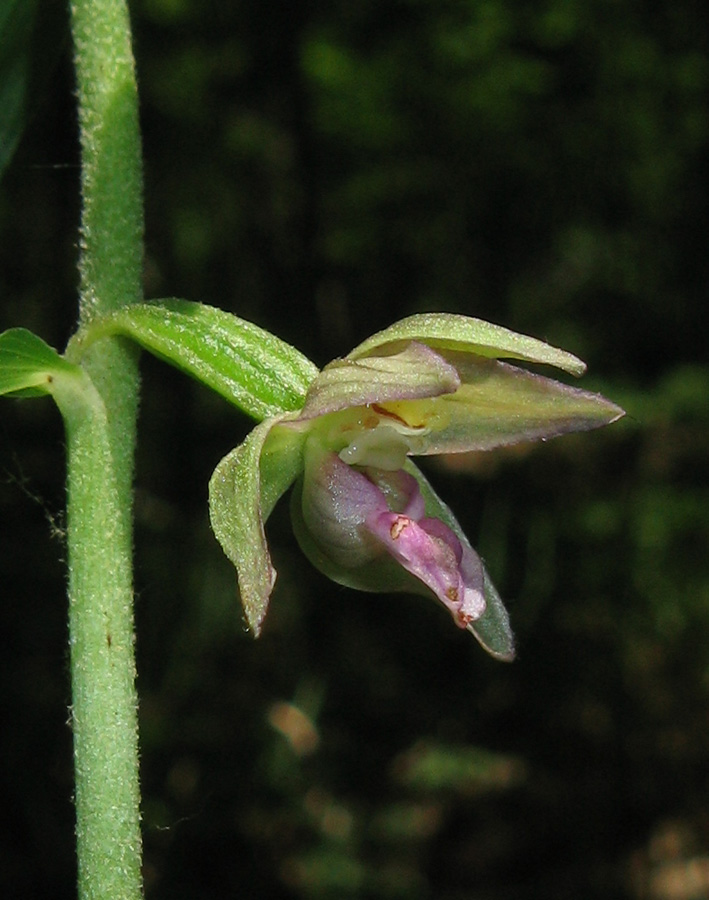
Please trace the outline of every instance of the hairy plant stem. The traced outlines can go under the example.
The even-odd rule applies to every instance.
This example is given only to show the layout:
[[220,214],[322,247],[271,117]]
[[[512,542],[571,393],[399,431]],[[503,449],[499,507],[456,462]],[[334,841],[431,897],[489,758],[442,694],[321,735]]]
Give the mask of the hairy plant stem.
[[[135,684],[132,566],[132,485],[138,394],[137,353],[119,338],[109,337],[92,346],[79,360],[88,376],[88,390],[80,397],[57,398],[66,422],[68,453],[68,530],[69,604],[79,897],[83,900],[135,900],[142,896],[138,760],[137,703]],[[71,8],[77,82],[82,159],[82,189],[80,323],[141,299],[143,215],[142,208],[142,169],[136,86],[128,13],[124,0],[72,0]]]

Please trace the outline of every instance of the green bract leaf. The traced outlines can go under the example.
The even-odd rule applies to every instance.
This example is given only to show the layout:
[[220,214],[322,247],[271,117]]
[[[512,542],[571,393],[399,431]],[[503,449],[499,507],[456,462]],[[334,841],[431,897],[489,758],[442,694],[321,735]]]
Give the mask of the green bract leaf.
[[55,394],[57,380],[76,379],[84,378],[82,370],[68,361],[36,335],[23,328],[13,328],[0,334],[0,394],[32,395]]
[[184,371],[214,390],[248,414],[259,420],[302,407],[309,386],[318,370],[302,353],[270,333],[227,312],[201,304],[177,299],[128,306],[108,316],[92,320],[76,337],[69,348],[74,358],[89,344],[109,334],[121,334],[131,338],[152,353]]
[[349,354],[348,358],[353,359],[394,352],[405,342],[416,341],[423,343],[434,349],[457,350],[488,357],[517,359],[554,366],[575,375],[582,375],[586,368],[585,364],[572,354],[549,345],[532,337],[520,334],[485,321],[460,315],[441,313],[424,313],[406,318],[367,339]]
[[224,551],[236,568],[242,602],[248,623],[255,634],[259,634],[276,576],[265,538],[264,525],[277,500],[291,485],[302,466],[302,435],[296,431],[281,429],[274,436],[271,452],[264,451],[264,444],[279,420],[287,418],[287,414],[257,425],[243,443],[228,454],[218,465],[209,483],[209,503],[212,528]]

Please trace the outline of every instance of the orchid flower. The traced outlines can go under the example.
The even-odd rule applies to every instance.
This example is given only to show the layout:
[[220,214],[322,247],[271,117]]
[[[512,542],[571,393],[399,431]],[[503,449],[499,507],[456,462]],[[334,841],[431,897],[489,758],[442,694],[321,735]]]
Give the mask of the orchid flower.
[[210,506],[213,529],[236,569],[248,625],[259,634],[276,578],[263,528],[278,499],[294,484],[290,514],[299,544],[312,563],[335,582],[366,591],[409,591],[433,597],[449,610],[456,625],[473,633],[487,651],[501,660],[514,657],[514,644],[507,613],[481,561],[452,514],[410,458],[494,448],[598,427],[622,417],[622,410],[598,394],[580,390],[499,360],[505,358],[555,366],[579,376],[586,366],[574,356],[542,342],[475,319],[449,314],[414,315],[371,337],[345,357],[329,364],[312,381],[302,409],[267,418],[219,464],[210,483]]

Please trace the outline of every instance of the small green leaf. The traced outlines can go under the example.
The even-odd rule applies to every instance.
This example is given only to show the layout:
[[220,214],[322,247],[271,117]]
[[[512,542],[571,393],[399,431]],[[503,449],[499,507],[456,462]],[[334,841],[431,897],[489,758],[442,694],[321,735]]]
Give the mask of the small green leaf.
[[385,347],[387,353],[396,351],[403,342],[418,341],[436,349],[456,350],[488,357],[517,359],[554,366],[575,375],[582,375],[586,368],[585,364],[572,354],[549,345],[535,338],[517,333],[497,325],[481,320],[460,315],[441,313],[424,313],[406,318],[367,339],[349,354],[348,358],[353,359],[380,354]]
[[23,328],[13,328],[0,334],[0,394],[33,395],[50,394],[54,393],[56,379],[64,377],[83,377],[82,370],[65,359],[36,335]]
[[293,411],[302,407],[309,386],[319,370],[304,355],[272,334],[227,312],[202,304],[176,299],[167,299],[146,304],[130,305],[108,316],[92,320],[75,338],[69,350],[73,358],[92,342],[110,334],[121,334],[131,338],[150,352],[184,371],[214,390],[254,418],[261,420],[285,411]]

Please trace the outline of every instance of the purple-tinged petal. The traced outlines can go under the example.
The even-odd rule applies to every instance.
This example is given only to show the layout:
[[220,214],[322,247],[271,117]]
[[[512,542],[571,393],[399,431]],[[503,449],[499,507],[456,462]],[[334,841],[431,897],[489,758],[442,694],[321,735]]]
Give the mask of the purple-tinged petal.
[[454,366],[444,360],[442,356],[423,344],[412,342],[396,353],[356,360],[348,359],[334,360],[312,382],[299,420],[303,421],[353,407],[360,407],[392,400],[432,397],[455,392],[461,383]]
[[320,547],[334,564],[348,568],[355,568],[366,563],[379,554],[379,549],[367,533],[364,524],[367,517],[387,509],[386,499],[380,489],[361,472],[345,464],[333,452],[318,452],[311,449],[306,454],[306,464],[304,476],[302,513],[303,521]]

